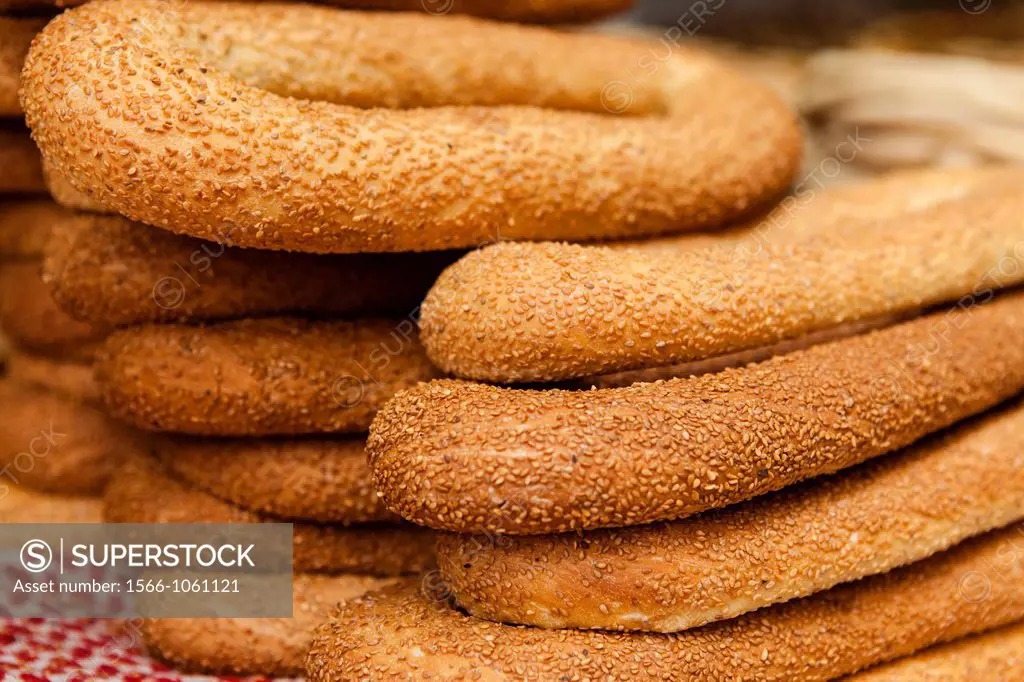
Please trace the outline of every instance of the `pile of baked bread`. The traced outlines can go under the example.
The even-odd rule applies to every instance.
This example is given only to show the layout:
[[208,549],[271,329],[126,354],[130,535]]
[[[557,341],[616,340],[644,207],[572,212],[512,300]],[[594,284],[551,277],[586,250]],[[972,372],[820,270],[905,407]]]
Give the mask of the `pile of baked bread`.
[[688,47],[494,21],[589,18],[618,4],[560,0],[456,3],[434,12],[360,12],[305,5],[97,0],[53,19],[31,46],[19,100],[57,197],[74,211],[48,217],[43,276],[58,306],[89,329],[110,329],[95,354],[95,388],[108,415],[133,431],[103,500],[108,522],[294,523],[294,618],[147,620],[139,630],[149,651],[183,669],[341,680],[876,680],[1011,680],[1024,666],[1024,542],[1024,346],[1024,298],[1011,289],[1024,280],[1024,170],[922,171],[822,192],[801,176],[799,123],[769,89]]
[[[91,359],[111,327],[86,323],[69,316],[56,305],[41,275],[41,264],[52,227],[72,214],[49,198],[40,156],[24,124],[18,94],[21,68],[33,36],[46,25],[46,19],[0,16],[0,325],[6,338],[5,374],[0,383],[0,519],[99,520],[99,498],[112,471],[135,444],[130,431],[104,414],[92,376]],[[0,12],[20,9],[0,3]]]

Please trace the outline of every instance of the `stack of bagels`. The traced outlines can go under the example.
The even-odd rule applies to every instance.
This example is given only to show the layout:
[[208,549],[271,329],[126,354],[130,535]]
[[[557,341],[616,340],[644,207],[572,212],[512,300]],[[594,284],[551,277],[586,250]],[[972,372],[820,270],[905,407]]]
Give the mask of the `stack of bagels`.
[[[431,360],[456,379],[436,380],[396,396],[376,417],[367,446],[375,483],[391,510],[438,531],[438,574],[426,586],[402,585],[348,604],[317,634],[307,663],[310,679],[458,679],[831,680],[869,669],[856,679],[1010,680],[1024,665],[1024,611],[1024,405],[1016,398],[1024,384],[1016,342],[1024,331],[1024,297],[1010,289],[1024,280],[1024,238],[1017,169],[918,172],[820,193],[811,201],[785,200],[768,216],[712,236],[674,238],[614,247],[559,243],[497,244],[470,253],[444,272],[421,307],[421,336]],[[904,660],[892,660],[981,632],[988,633]]]
[[[47,196],[40,155],[24,125],[18,94],[21,68],[34,35],[44,27],[48,19],[29,16],[0,16],[0,325],[7,339],[6,376],[0,379],[0,516],[16,509],[48,509],[45,519],[98,520],[98,496],[125,453],[134,447],[130,431],[107,417],[99,407],[91,366],[93,353],[109,329],[104,325],[91,325],[70,317],[55,304],[42,278],[41,264],[52,227],[70,214]],[[0,4],[0,13],[33,8]],[[21,512],[15,516],[26,521],[32,516]]]
[[96,0],[51,21],[29,51],[21,94],[28,124],[64,202],[85,210],[57,224],[46,249],[44,274],[60,307],[90,325],[116,327],[97,354],[96,380],[106,411],[146,436],[107,488],[104,513],[112,522],[294,523],[294,618],[270,620],[150,620],[141,629],[148,650],[184,669],[330,680],[785,680],[1008,679],[1024,651],[1024,544],[1024,407],[1014,399],[1024,388],[1024,297],[1010,290],[1024,279],[1023,170],[914,172],[867,184],[787,196],[802,156],[798,121],[774,93],[701,53],[680,47],[654,63],[644,42],[494,21],[591,18],[619,3],[576,0],[457,2],[445,9],[492,17],[351,11],[306,5]]

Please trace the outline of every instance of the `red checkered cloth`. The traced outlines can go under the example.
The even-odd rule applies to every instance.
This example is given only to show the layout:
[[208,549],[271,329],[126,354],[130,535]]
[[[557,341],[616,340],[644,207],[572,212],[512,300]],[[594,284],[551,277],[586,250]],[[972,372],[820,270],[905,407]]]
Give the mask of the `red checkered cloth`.
[[[0,682],[93,682],[99,680],[116,680],[122,682],[220,682],[243,679],[237,678],[183,675],[145,655],[138,646],[138,638],[129,627],[119,631],[113,621],[94,619],[57,620],[53,619],[16,619],[0,618]],[[245,682],[271,682],[263,678],[245,678]]]

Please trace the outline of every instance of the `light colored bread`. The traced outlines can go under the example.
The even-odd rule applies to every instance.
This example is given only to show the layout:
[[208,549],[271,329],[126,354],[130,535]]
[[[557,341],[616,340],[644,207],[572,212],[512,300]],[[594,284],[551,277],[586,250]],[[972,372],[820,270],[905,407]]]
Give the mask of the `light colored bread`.
[[966,542],[924,561],[881,575],[693,630],[675,634],[613,633],[589,630],[549,630],[500,624],[465,616],[433,593],[425,597],[415,583],[392,587],[349,602],[315,634],[305,670],[310,682],[330,682],[353,679],[514,682],[571,679],[625,682],[793,682],[822,682],[940,643],[1024,619],[1024,553],[1015,550],[1024,538],[1024,525],[1018,524]]
[[1014,292],[985,305],[934,314],[868,334],[818,346],[739,369],[694,378],[587,391],[511,389],[453,380],[432,381],[397,395],[376,417],[367,444],[375,485],[390,509],[410,521],[442,530],[526,535],[633,525],[675,519],[735,503],[905,447],[924,436],[991,407],[1024,389],[1024,347],[1012,340],[1024,337],[1024,295]]
[[550,536],[500,537],[441,534],[438,544],[438,565],[460,606],[479,618],[551,628],[587,628],[660,632],[680,631],[814,593],[922,559],[971,537],[1024,518],[1024,402],[955,428],[900,453],[735,506],[680,521],[632,528]]

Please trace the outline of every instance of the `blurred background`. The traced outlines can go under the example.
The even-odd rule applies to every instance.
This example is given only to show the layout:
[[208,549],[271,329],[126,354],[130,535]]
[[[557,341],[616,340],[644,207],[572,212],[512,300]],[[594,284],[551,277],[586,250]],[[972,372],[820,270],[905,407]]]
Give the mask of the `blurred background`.
[[[1024,161],[1024,122],[1021,104],[1024,100],[1024,3],[1002,0],[956,0],[934,1],[848,0],[840,3],[809,0],[643,0],[620,24],[638,24],[657,41],[651,59],[689,41],[712,49],[774,87],[802,114],[809,131],[808,173],[824,161],[819,173],[823,184],[841,183],[908,167],[973,165],[985,163]],[[838,145],[851,137],[861,140],[856,156],[831,177],[826,171]]]

